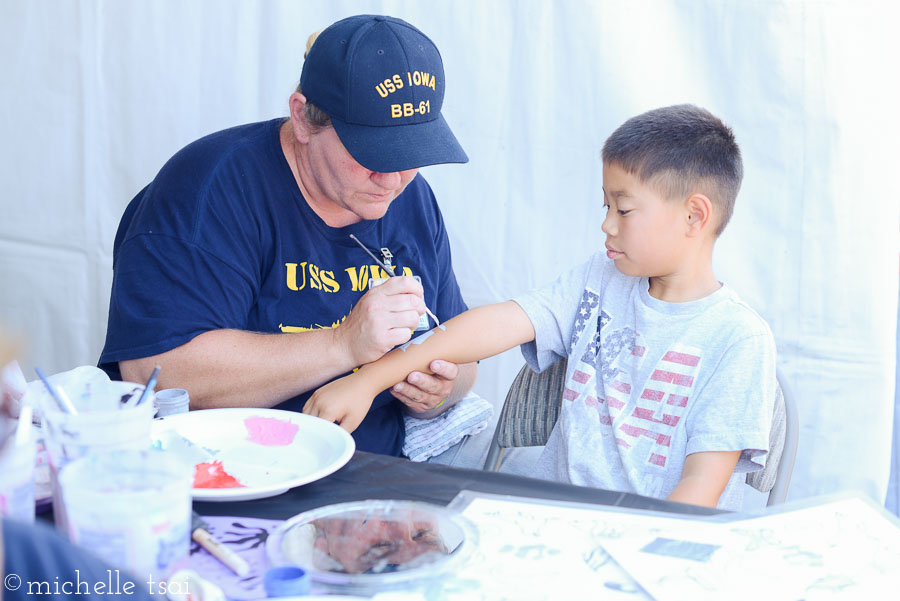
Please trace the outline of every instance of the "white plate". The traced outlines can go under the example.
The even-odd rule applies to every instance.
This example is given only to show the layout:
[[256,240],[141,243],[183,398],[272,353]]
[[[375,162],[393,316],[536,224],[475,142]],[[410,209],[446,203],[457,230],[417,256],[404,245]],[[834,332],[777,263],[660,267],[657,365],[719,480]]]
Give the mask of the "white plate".
[[[278,495],[294,487],[320,479],[334,472],[347,463],[355,451],[355,442],[347,432],[335,424],[301,413],[270,409],[226,408],[194,411],[156,419],[153,424],[152,435],[155,447],[177,453],[195,468],[194,501],[242,501]],[[196,487],[204,478],[211,487]],[[236,482],[243,486],[225,487]]]

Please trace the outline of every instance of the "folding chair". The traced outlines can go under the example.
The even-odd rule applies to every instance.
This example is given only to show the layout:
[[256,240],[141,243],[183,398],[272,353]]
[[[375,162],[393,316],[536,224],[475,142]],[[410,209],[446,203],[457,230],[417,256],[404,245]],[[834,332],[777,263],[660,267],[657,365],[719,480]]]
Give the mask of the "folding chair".
[[[558,418],[562,399],[567,363],[567,359],[561,359],[542,372],[536,374],[527,364],[522,368],[511,385],[502,409],[487,455],[483,469],[487,471],[498,471],[506,448],[545,445]],[[764,468],[757,472],[747,473],[746,483],[759,491],[769,493],[767,502],[769,506],[784,502],[789,486],[797,449],[799,428],[796,402],[789,384],[779,369],[776,374],[777,384],[772,426],[770,432],[770,448]]]

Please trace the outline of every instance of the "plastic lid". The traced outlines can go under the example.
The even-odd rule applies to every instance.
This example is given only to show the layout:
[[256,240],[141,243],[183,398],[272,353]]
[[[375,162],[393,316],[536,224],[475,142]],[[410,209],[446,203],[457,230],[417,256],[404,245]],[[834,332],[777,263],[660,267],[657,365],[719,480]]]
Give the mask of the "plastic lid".
[[178,388],[171,389],[166,389],[158,391],[155,394],[157,405],[172,405],[189,402],[189,395],[187,390]]
[[268,597],[284,597],[304,595],[309,592],[311,585],[311,579],[309,573],[302,568],[294,566],[280,566],[271,568],[265,573],[264,580],[264,585],[266,593]]

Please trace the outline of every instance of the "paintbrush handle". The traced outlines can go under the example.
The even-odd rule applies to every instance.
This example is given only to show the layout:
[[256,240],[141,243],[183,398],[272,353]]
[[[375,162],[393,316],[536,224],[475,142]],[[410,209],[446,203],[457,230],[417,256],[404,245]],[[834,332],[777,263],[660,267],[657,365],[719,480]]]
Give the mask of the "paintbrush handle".
[[[358,239],[354,234],[350,234],[350,238],[354,240],[378,265],[388,273],[389,277],[397,277],[392,267],[387,266],[380,260],[363,244]],[[440,326],[440,321],[426,306],[425,311],[435,322],[436,326]]]
[[206,530],[202,528],[196,528],[192,534],[192,538],[201,546],[239,576],[243,577],[249,574],[250,568],[248,563],[225,545],[217,540]]
[[49,393],[61,410],[65,413],[76,413],[76,411],[69,400],[67,405],[51,384],[39,367],[35,367],[35,371],[45,386]]
[[138,406],[142,404],[146,399],[155,386],[160,369],[160,366],[156,366],[150,376],[147,382],[143,391],[134,406]]

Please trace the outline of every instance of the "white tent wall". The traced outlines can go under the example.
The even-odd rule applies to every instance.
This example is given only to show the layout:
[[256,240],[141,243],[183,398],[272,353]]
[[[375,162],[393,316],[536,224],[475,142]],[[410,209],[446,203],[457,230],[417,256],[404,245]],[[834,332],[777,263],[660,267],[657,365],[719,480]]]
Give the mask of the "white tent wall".
[[[0,5],[0,54],[3,58],[0,123],[0,319],[27,339],[23,369],[53,372],[96,362],[105,336],[113,238],[124,207],[176,150],[199,136],[232,125],[286,115],[286,99],[298,81],[306,35],[346,15],[365,12],[392,14],[410,21],[431,36],[443,54],[448,84],[444,113],[472,160],[466,165],[435,166],[423,170],[440,200],[450,234],[458,280],[470,306],[499,301],[547,282],[603,246],[600,146],[624,119],[651,108],[687,102],[707,107],[733,127],[743,152],[746,174],[733,219],[717,247],[716,274],[735,288],[770,322],[779,348],[779,363],[797,390],[801,419],[801,439],[791,498],[857,488],[882,502],[888,485],[894,397],[900,181],[897,177],[900,91],[893,63],[900,54],[895,3],[864,1],[610,1],[248,2],[226,1],[36,2],[1,0]],[[498,406],[523,359],[516,350],[482,362],[476,390]]]

